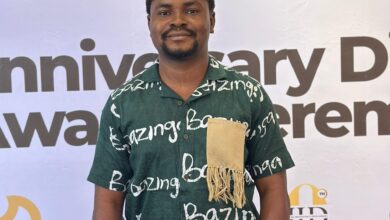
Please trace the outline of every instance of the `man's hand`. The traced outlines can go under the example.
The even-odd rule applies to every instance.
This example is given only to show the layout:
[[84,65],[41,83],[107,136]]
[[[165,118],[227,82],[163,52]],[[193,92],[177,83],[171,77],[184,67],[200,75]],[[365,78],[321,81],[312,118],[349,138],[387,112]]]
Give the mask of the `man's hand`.
[[122,220],[123,205],[124,203],[125,193],[121,192],[112,191],[99,186],[95,185],[95,196],[94,203],[93,220]]
[[267,177],[261,178],[256,181],[256,186],[260,195],[260,216],[261,220],[289,220],[290,212],[290,203],[287,188],[286,172],[284,171]]

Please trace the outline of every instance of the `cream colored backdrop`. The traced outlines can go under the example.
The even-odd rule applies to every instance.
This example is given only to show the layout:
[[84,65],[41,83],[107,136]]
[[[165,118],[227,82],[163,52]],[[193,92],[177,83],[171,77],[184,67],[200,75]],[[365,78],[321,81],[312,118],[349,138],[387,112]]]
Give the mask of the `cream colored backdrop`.
[[[297,166],[288,171],[288,184],[292,206],[292,219],[369,220],[388,220],[390,216],[390,93],[390,73],[388,56],[390,51],[390,2],[386,0],[342,0],[251,1],[217,0],[216,14],[217,18],[216,32],[210,39],[210,49],[226,64],[248,73],[261,81],[276,105],[287,144]],[[93,158],[96,131],[101,109],[111,90],[146,66],[153,59],[155,51],[149,39],[144,6],[144,1],[99,1],[0,0],[0,219],[45,219],[91,219],[94,186],[85,181]]]

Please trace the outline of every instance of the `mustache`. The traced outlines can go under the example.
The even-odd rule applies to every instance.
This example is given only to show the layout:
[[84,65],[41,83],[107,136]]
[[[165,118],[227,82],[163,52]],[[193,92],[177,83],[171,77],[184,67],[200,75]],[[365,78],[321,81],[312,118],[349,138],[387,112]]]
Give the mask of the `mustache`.
[[169,34],[174,31],[183,31],[187,32],[190,36],[195,36],[196,34],[195,32],[185,27],[171,27],[170,29],[162,33],[162,39],[167,39]]

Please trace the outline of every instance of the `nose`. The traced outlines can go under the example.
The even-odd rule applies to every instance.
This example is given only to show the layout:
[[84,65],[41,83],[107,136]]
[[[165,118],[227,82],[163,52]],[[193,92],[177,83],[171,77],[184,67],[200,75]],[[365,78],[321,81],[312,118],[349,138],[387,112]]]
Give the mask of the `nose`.
[[176,27],[182,27],[186,25],[187,23],[185,16],[185,14],[180,12],[176,13],[175,13],[172,20],[171,25],[171,26]]

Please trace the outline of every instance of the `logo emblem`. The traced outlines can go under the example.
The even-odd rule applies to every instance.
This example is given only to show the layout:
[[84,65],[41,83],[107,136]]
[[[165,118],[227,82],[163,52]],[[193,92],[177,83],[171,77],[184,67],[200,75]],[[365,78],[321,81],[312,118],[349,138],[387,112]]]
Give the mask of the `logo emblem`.
[[311,184],[303,184],[296,187],[291,191],[290,195],[290,203],[291,207],[290,212],[290,220],[328,220],[327,202],[326,198],[328,194],[325,189],[321,189]]
[[4,215],[0,216],[0,220],[14,220],[17,215],[19,207],[25,209],[30,216],[30,220],[41,220],[41,216],[39,210],[33,202],[21,196],[9,196],[7,197],[8,203],[8,209]]

